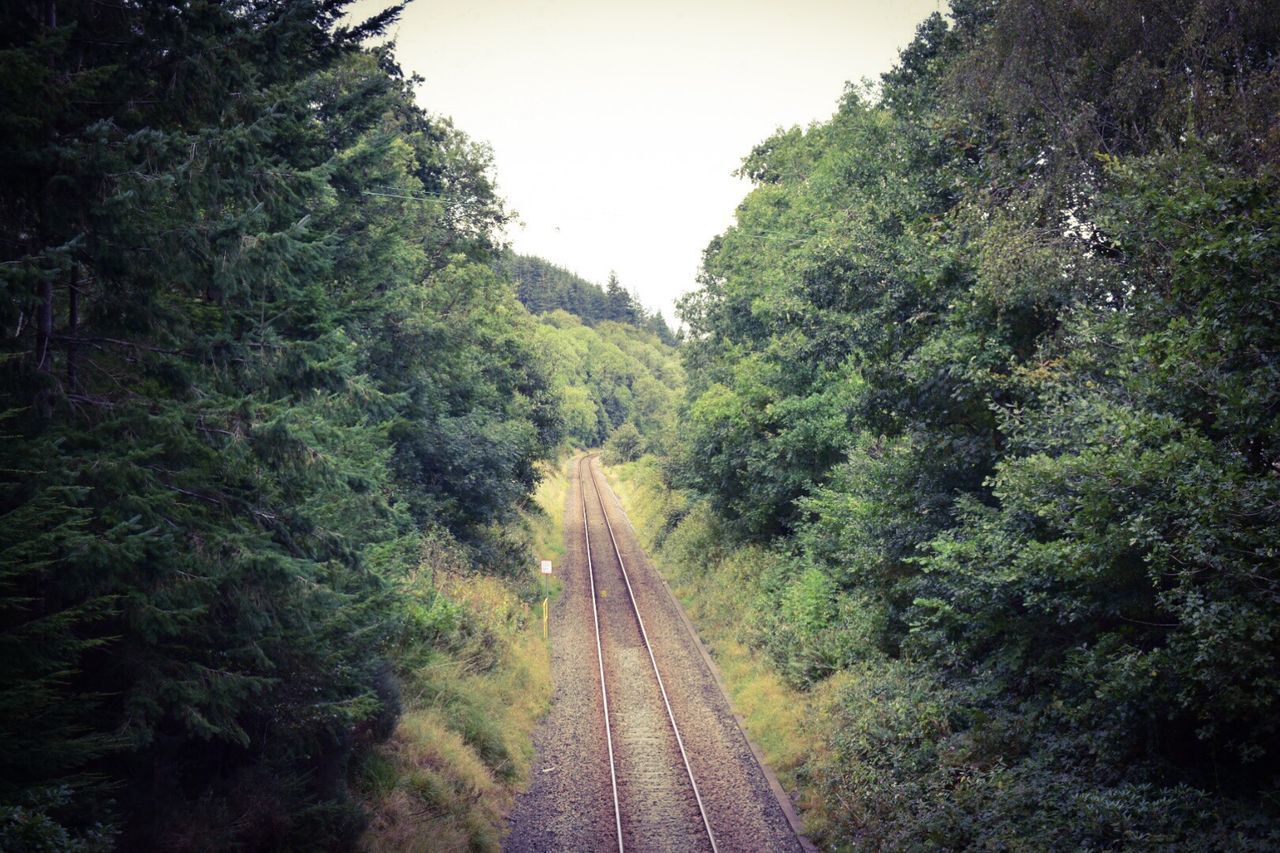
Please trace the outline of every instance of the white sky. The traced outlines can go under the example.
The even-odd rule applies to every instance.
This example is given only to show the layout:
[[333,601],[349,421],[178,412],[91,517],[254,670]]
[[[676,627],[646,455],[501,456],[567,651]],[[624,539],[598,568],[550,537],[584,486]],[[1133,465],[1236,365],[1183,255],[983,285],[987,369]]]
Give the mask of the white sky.
[[[493,147],[499,191],[519,217],[507,234],[517,252],[541,256],[601,284],[614,269],[623,285],[674,320],[674,300],[694,287],[703,247],[728,225],[749,184],[730,176],[748,152],[777,128],[825,120],[833,113],[846,82],[876,77],[891,66],[923,17],[945,5],[936,0],[789,0],[648,0],[642,3],[601,0],[415,0],[392,33],[402,68],[425,78],[417,99],[431,113],[452,116],[459,129]],[[386,6],[385,1],[360,0],[352,15]]]

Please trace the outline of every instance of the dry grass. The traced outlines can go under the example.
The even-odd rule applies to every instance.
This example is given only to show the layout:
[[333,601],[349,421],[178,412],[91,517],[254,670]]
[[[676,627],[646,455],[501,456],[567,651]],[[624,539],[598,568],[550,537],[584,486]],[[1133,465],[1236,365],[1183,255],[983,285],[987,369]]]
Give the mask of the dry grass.
[[499,646],[485,654],[469,648],[453,655],[435,658],[412,678],[406,692],[406,709],[389,741],[378,746],[361,773],[366,804],[373,817],[360,846],[368,851],[499,850],[506,814],[527,778],[532,757],[531,735],[537,720],[547,711],[550,695],[549,655],[541,637],[540,622],[532,617],[529,607],[495,578],[473,576],[440,581],[452,599],[464,604],[473,619],[486,623],[474,643]]
[[646,456],[634,462],[603,468],[610,483],[626,510],[628,516],[646,551],[655,556],[659,548],[659,539],[667,524],[667,520],[683,511],[687,502],[683,495],[663,488],[657,461],[653,456]]
[[437,709],[405,714],[388,742],[380,746],[365,771],[371,787],[373,820],[362,839],[361,849],[372,851],[490,850],[500,849],[499,818],[510,795],[460,735],[453,731]]
[[573,460],[570,456],[557,465],[547,465],[542,468],[543,477],[534,494],[534,507],[526,512],[526,522],[532,534],[535,554],[541,559],[551,559],[558,564],[565,552],[563,538],[565,501],[569,486],[569,473]]
[[[534,558],[531,571],[538,572],[538,562],[543,559],[550,559],[557,570],[564,558],[564,519],[571,467],[574,463],[574,457],[568,456],[556,465],[547,465],[542,468],[543,477],[535,491],[533,504],[524,511],[523,520],[532,537]],[[542,592],[554,597],[561,589],[559,577],[553,574],[552,578],[546,582],[541,578],[535,578]]]
[[[549,706],[551,690],[549,649],[542,638],[540,608],[519,595],[512,583],[490,576],[450,571],[439,564],[431,567],[437,589],[464,612],[463,641],[448,650],[423,649],[421,666],[404,680],[404,711],[392,736],[373,751],[359,772],[358,786],[372,820],[359,845],[366,851],[500,850],[507,815],[519,791],[526,786],[532,757],[532,731]],[[530,563],[535,574],[537,558],[562,558],[564,499],[568,483],[566,464],[548,471],[535,496],[536,507],[525,512],[525,522],[535,543]]]

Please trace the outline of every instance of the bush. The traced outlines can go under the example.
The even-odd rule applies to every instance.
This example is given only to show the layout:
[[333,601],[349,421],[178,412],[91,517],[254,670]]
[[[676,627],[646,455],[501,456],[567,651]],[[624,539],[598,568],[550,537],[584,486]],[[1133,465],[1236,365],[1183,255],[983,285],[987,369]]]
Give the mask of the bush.
[[614,465],[634,461],[639,458],[643,450],[642,438],[637,428],[631,423],[627,421],[615,429],[604,445],[602,456],[604,463]]

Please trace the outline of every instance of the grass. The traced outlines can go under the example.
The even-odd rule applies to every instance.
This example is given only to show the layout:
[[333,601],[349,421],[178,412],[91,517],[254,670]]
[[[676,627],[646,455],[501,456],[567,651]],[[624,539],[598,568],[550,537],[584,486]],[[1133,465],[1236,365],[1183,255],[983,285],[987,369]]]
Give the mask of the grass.
[[505,582],[489,576],[437,576],[437,584],[465,613],[466,642],[459,647],[431,654],[405,680],[404,711],[391,737],[372,752],[361,771],[358,786],[373,817],[360,846],[368,851],[499,850],[506,816],[528,775],[532,759],[531,732],[550,703],[549,656],[533,611]]
[[628,516],[645,549],[652,555],[656,555],[666,531],[669,519],[682,515],[687,510],[687,503],[683,494],[666,489],[663,485],[657,460],[651,456],[645,456],[640,459],[626,464],[602,467],[606,476],[625,508]]
[[569,487],[570,470],[575,461],[572,456],[567,456],[556,465],[548,465],[543,467],[543,477],[534,493],[533,504],[523,511],[524,522],[532,537],[533,571],[538,574],[541,560],[549,559],[553,562],[553,574],[550,579],[539,577],[535,579],[544,593],[553,598],[561,591],[561,583],[554,570],[561,565],[565,554],[564,535],[564,517]]
[[570,456],[557,465],[548,465],[543,467],[543,476],[534,494],[533,505],[525,511],[526,522],[532,535],[534,553],[541,559],[552,559],[557,565],[564,555],[564,516],[569,485],[569,471],[573,461]]
[[534,727],[549,707],[551,691],[549,648],[542,635],[540,603],[530,605],[537,582],[538,559],[563,559],[563,522],[569,460],[562,465],[549,468],[522,520],[531,542],[530,576],[513,581],[462,570],[444,554],[429,555],[425,574],[434,578],[435,589],[460,610],[459,623],[447,642],[408,650],[404,658],[416,661],[412,671],[402,674],[402,714],[391,737],[371,751],[356,772],[355,787],[372,818],[359,846],[366,851],[500,850],[508,814],[518,793],[528,785]]
[[[603,469],[654,564],[667,580],[720,669],[732,703],[747,732],[785,788],[796,800],[806,835],[821,835],[827,823],[822,802],[806,771],[826,739],[810,729],[811,707],[822,698],[791,688],[764,657],[745,643],[743,626],[750,624],[760,600],[758,577],[767,552],[750,546],[724,551],[708,512],[699,507],[688,508],[685,497],[664,487],[656,461],[648,456],[634,462]],[[672,517],[683,519],[671,530]]]

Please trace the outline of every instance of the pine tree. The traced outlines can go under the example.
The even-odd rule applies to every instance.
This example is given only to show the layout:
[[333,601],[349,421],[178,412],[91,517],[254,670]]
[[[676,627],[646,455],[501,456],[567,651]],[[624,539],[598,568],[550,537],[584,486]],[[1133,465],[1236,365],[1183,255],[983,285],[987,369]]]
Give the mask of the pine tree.
[[[384,432],[364,406],[380,397],[357,372],[352,324],[371,301],[373,276],[336,252],[328,232],[316,227],[340,205],[334,159],[355,154],[322,132],[317,77],[369,30],[333,30],[343,4],[253,3],[199,8],[45,3],[5,7],[6,72],[5,126],[18,129],[5,159],[3,210],[5,325],[18,333],[4,338],[5,471],[1,642],[15,653],[0,663],[0,728],[26,749],[6,753],[5,808],[39,812],[41,832],[73,842],[98,843],[121,821],[121,844],[159,847],[176,822],[198,832],[211,804],[236,800],[240,810],[279,809],[291,834],[300,798],[334,795],[322,766],[347,752],[353,726],[376,710],[376,660],[365,647],[393,628],[376,607],[386,583],[361,555],[370,543],[407,533],[410,520],[385,501],[369,474],[386,455]],[[116,811],[84,784],[96,778],[118,785]]]
[[605,315],[608,319],[620,322],[635,324],[639,318],[637,304],[632,297],[622,286],[615,273],[611,271],[605,289],[605,298],[606,302]]

